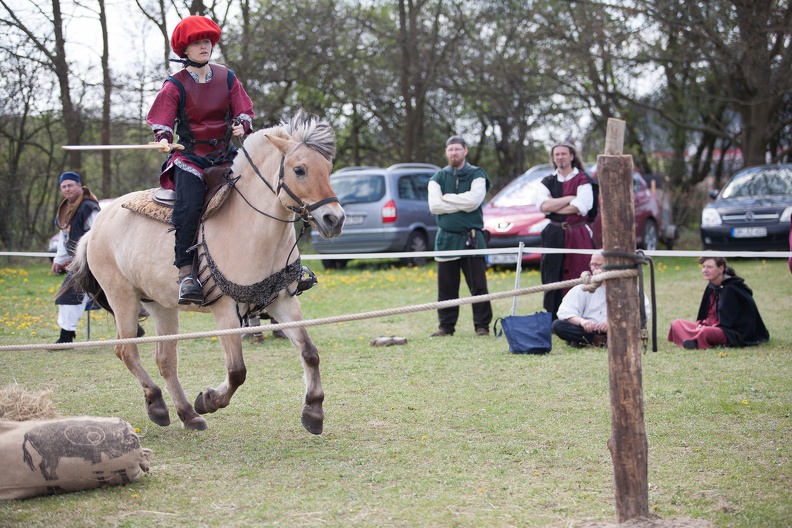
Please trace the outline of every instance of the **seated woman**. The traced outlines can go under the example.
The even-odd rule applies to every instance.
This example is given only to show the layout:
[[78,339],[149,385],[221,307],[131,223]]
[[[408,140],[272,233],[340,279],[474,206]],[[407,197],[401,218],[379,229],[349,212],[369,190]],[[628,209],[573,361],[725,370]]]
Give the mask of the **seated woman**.
[[769,335],[752,296],[752,291],[722,257],[703,257],[698,260],[702,267],[702,274],[709,283],[703,295],[696,322],[677,320],[672,323],[667,339],[687,349],[706,349],[715,346],[740,346],[755,345],[768,341]]

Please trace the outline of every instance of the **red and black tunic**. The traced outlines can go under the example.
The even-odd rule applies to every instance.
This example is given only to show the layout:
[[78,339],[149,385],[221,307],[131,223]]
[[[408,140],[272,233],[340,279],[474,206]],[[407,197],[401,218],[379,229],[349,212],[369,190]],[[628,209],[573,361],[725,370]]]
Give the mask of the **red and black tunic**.
[[174,165],[201,177],[205,167],[228,160],[227,144],[231,119],[239,118],[249,134],[252,130],[253,106],[250,98],[232,72],[223,66],[211,64],[211,77],[206,83],[199,83],[185,68],[165,81],[147,116],[147,121],[152,127],[157,142],[164,138],[173,143],[174,131],[178,134],[178,143],[185,145],[185,150],[172,152],[165,164],[160,179],[161,187],[173,189],[172,170]]

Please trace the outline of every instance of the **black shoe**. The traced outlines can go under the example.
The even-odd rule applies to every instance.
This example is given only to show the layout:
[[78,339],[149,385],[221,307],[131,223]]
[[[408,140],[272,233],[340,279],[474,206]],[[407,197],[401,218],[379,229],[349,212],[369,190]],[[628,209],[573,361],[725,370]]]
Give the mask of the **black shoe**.
[[698,349],[697,342],[698,341],[694,340],[690,339],[691,340],[684,340],[683,342],[683,346],[686,350],[687,349],[693,350]]
[[[57,344],[70,343],[74,342],[76,335],[76,331],[68,331],[61,328],[60,338],[54,343]],[[59,350],[66,350],[64,349],[56,349]],[[50,349],[54,352],[55,350]]]
[[145,331],[141,325],[138,325],[138,327],[136,337],[139,338],[144,336],[146,332]]
[[61,329],[60,337],[54,344],[70,343],[74,342],[76,335],[76,331],[69,331]]
[[298,280],[297,288],[296,293],[298,295],[307,290],[311,288],[319,282],[316,276],[310,269],[305,266],[302,266],[301,274]]
[[477,336],[487,336],[489,335],[489,331],[488,329],[483,327],[475,328],[475,332]]
[[262,333],[258,332],[259,333],[245,334],[241,337],[243,341],[249,341],[254,344],[260,344],[264,342],[264,337]]
[[179,297],[178,304],[182,305],[193,304],[203,304],[204,300],[202,286],[199,280],[191,274],[182,279],[179,288]]
[[447,330],[443,328],[439,328],[438,330],[431,334],[431,337],[433,337],[450,336],[454,334],[454,330]]

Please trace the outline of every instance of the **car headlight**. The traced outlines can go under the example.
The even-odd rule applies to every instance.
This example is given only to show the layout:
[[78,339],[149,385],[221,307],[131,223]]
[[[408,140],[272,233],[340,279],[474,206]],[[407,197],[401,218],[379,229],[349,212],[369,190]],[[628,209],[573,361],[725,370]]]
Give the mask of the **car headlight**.
[[722,220],[718,212],[713,208],[703,208],[702,214],[701,227],[710,227],[720,225],[722,224]]
[[790,220],[792,216],[792,206],[790,206],[785,209],[780,217],[779,222],[790,222]]

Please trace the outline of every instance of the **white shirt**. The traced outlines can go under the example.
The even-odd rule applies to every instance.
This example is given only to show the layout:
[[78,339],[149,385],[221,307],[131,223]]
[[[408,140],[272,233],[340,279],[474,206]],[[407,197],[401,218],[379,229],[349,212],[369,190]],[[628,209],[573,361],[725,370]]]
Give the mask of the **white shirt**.
[[470,191],[458,194],[454,193],[449,193],[443,194],[440,186],[437,182],[430,180],[428,186],[428,202],[431,213],[436,215],[441,214],[447,214],[459,212],[471,212],[477,209],[483,203],[486,193],[486,178],[475,178],[472,182]]
[[[558,319],[567,320],[573,317],[580,317],[598,323],[607,321],[606,292],[606,285],[603,284],[593,292],[588,292],[583,289],[583,285],[578,285],[574,287],[565,295],[559,308],[557,314]],[[644,293],[644,301],[647,318],[651,315],[651,305],[647,296]]]
[[[584,216],[590,211],[593,206],[593,192],[591,184],[587,183],[578,187],[576,192],[576,196],[569,204],[578,209],[580,215]],[[534,204],[540,212],[543,203],[552,197],[548,188],[544,185],[539,185],[536,200]],[[576,168],[573,168],[572,172],[568,176],[564,177],[556,171],[552,174],[562,183],[571,179],[581,172]]]

